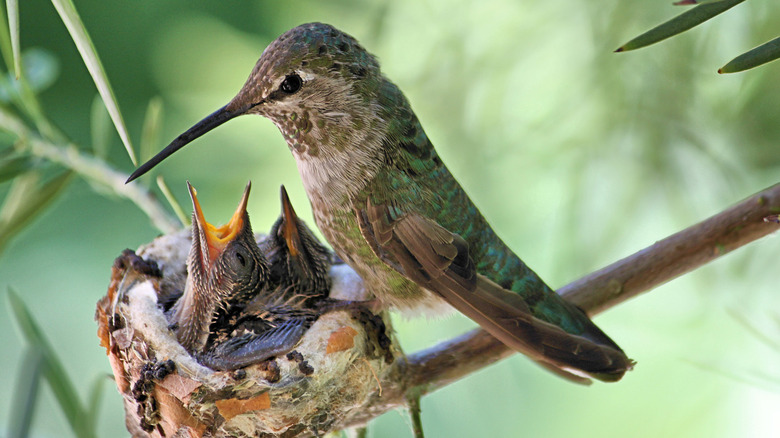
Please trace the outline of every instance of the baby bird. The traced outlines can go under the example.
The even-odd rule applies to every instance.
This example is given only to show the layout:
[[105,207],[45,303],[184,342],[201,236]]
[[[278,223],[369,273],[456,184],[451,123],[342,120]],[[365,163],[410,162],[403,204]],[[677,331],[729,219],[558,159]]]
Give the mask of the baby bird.
[[330,278],[328,273],[332,260],[332,254],[314,235],[305,223],[299,219],[292,206],[284,185],[280,189],[280,193],[282,208],[280,216],[273,226],[267,239],[260,244],[261,248],[269,262],[270,272],[270,278],[283,289],[311,297],[326,296],[330,288]]
[[[226,297],[216,308],[209,330],[204,350],[196,355],[201,363],[215,370],[231,370],[245,367],[291,351],[315,321],[324,313],[355,305],[351,302],[332,300],[327,297],[330,286],[329,270],[331,263],[331,253],[317,239],[302,220],[298,218],[283,186],[281,190],[282,213],[272,228],[269,236],[257,246],[252,239],[245,239],[242,245],[255,247],[268,267],[264,284],[257,287],[249,294],[235,292],[221,295]],[[228,282],[234,285],[243,284],[240,278],[233,278]],[[247,275],[233,270],[234,275]]]
[[182,346],[191,353],[203,351],[209,336],[209,328],[218,311],[226,309],[228,303],[234,302],[249,301],[267,283],[269,271],[266,259],[260,251],[254,238],[246,209],[251,183],[248,183],[238,207],[228,224],[221,227],[215,227],[206,221],[197,198],[197,191],[188,182],[188,187],[194,208],[192,226],[192,245],[187,262],[188,274],[183,294],[173,306],[169,313],[169,322]]

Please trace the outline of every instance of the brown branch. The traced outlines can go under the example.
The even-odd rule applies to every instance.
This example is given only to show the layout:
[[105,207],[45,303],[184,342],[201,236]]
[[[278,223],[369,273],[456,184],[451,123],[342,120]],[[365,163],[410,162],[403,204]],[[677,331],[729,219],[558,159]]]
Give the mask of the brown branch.
[[780,229],[778,224],[766,219],[780,212],[780,184],[776,184],[701,222],[666,238],[645,249],[563,287],[558,292],[593,315],[601,312],[639,294],[668,282],[748,243]]
[[[558,292],[593,316],[641,293],[647,291],[709,262],[735,249],[780,229],[780,224],[768,219],[780,211],[780,183],[753,196],[710,218],[657,242],[651,246],[561,288]],[[426,394],[468,375],[513,353],[510,349],[482,330],[477,329],[423,351],[409,355],[406,360],[398,359],[399,372],[392,381],[383,382],[384,392],[372,409],[366,412],[364,418],[355,418],[354,425],[367,421],[386,411],[404,405],[408,393],[420,395]]]

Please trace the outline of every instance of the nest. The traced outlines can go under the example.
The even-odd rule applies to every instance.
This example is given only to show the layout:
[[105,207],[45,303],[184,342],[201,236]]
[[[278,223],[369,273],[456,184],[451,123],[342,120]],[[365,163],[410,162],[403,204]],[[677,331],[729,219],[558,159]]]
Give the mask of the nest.
[[[101,345],[105,347],[118,389],[123,397],[128,431],[135,437],[285,437],[318,435],[355,425],[367,417],[365,412],[381,398],[381,382],[393,381],[400,368],[394,365],[402,354],[396,342],[388,339],[390,327],[384,315],[376,315],[366,308],[339,310],[322,315],[306,333],[295,349],[282,357],[278,357],[234,371],[214,371],[202,365],[180,345],[170,328],[160,303],[182,290],[186,279],[186,259],[191,243],[189,229],[159,237],[136,252],[126,250],[115,262],[107,295],[98,302],[96,314]],[[361,279],[346,264],[335,264],[330,269],[332,298],[359,301],[369,299]]]

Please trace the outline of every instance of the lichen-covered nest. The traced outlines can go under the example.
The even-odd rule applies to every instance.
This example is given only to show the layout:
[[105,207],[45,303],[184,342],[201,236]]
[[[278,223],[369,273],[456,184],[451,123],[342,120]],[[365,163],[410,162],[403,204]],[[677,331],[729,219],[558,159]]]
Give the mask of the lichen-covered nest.
[[[401,354],[396,342],[386,345],[390,327],[386,319],[367,308],[340,310],[321,315],[291,353],[238,370],[218,372],[201,365],[179,344],[167,321],[160,303],[183,289],[186,278],[186,259],[191,243],[189,229],[160,237],[136,252],[125,251],[114,265],[107,295],[98,302],[96,316],[100,341],[106,349],[118,389],[124,399],[127,427],[134,437],[202,437],[312,436],[340,429],[366,417],[366,411],[381,395],[380,382],[396,380],[391,374],[401,372],[393,364]],[[330,271],[333,285],[329,294],[333,298],[359,301],[369,299],[360,279],[346,264],[335,264]]]

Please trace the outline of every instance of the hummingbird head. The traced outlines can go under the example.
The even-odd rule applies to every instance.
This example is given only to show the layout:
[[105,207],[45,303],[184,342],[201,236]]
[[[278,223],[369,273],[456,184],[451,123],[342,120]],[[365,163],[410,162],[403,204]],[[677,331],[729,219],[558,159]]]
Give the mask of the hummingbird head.
[[212,318],[219,307],[223,306],[225,302],[239,296],[246,296],[262,288],[267,276],[267,263],[254,239],[246,208],[251,185],[247,184],[243,197],[236,211],[229,222],[224,226],[216,227],[206,221],[199,203],[196,190],[188,182],[188,188],[193,202],[192,245],[187,262],[188,274],[183,295],[172,308],[171,324],[176,326],[177,337],[182,345],[190,351],[204,345]]
[[382,159],[381,148],[399,91],[382,75],[377,59],[365,50],[355,39],[327,24],[309,23],[297,27],[280,36],[266,48],[239,93],[226,105],[204,119],[174,140],[170,145],[136,170],[127,181],[133,180],[185,145],[228,120],[243,114],[258,114],[269,118],[281,131],[295,157],[309,194],[320,192],[328,197],[337,197],[362,188],[354,186],[373,176]]
[[[312,23],[299,26],[280,36],[266,48],[240,91],[225,107],[227,111],[245,114],[259,114],[269,118],[281,129],[293,149],[311,149],[305,137],[327,130],[325,125],[335,125],[339,130],[353,127],[353,118],[365,118],[366,109],[360,107],[371,103],[371,98],[376,92],[378,82],[382,79],[378,63],[354,38],[328,25],[320,23]],[[318,154],[313,149],[310,154]]]
[[299,26],[283,34],[266,48],[243,87],[225,108],[229,111],[242,111],[248,114],[259,114],[268,118],[279,128],[295,158],[308,193],[326,199],[339,198],[359,189],[375,172],[381,160],[380,145],[387,124],[379,103],[383,83],[387,81],[382,75],[376,58],[364,49],[354,38],[326,24],[312,23]]

